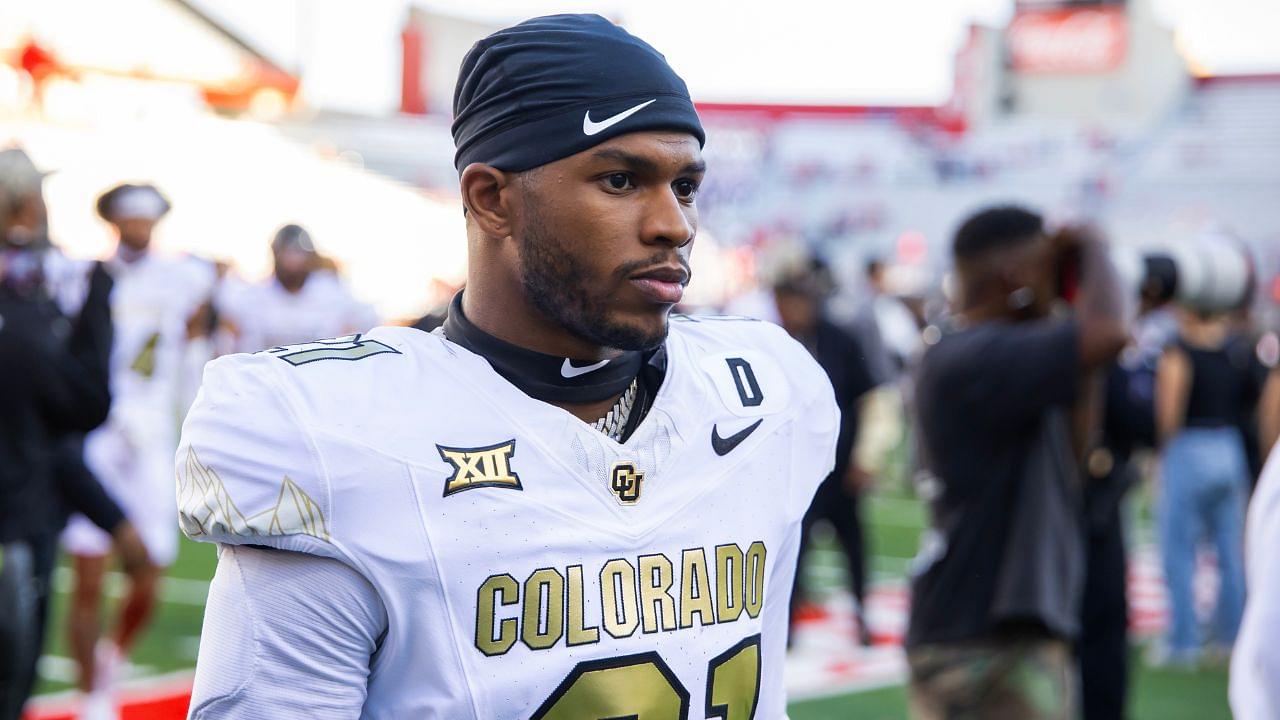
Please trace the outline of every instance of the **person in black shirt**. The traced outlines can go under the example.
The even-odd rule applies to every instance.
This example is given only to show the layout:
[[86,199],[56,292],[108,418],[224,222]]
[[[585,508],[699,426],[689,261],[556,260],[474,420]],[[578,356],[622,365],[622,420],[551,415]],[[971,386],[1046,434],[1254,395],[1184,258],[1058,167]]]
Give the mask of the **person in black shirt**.
[[0,720],[17,719],[33,684],[45,626],[49,584],[55,558],[58,534],[72,509],[86,513],[116,538],[129,571],[146,557],[140,538],[92,475],[84,470],[76,434],[88,431],[104,421],[109,407],[108,366],[112,332],[108,300],[112,282],[99,264],[89,274],[84,304],[75,318],[64,317],[47,295],[43,277],[44,255],[49,249],[40,173],[21,150],[0,150]]
[[1081,626],[1076,651],[1081,683],[1082,720],[1120,720],[1125,717],[1129,671],[1127,561],[1122,505],[1123,497],[1138,480],[1138,470],[1129,460],[1136,449],[1155,447],[1153,394],[1155,357],[1137,351],[1112,365],[1106,376],[1103,420],[1098,444],[1090,452],[1086,466],[1088,477],[1084,497],[1086,570],[1083,590]]
[[[831,524],[846,556],[851,588],[855,597],[860,643],[870,644],[870,636],[863,609],[866,589],[866,545],[859,512],[859,496],[869,483],[869,477],[854,461],[854,449],[858,434],[859,400],[878,383],[873,379],[868,359],[857,337],[833,323],[824,313],[824,299],[832,287],[826,267],[819,260],[792,271],[781,273],[773,288],[781,326],[794,338],[806,346],[831,380],[841,417],[834,468],[820,486],[802,524],[799,557],[802,562],[815,523],[824,519]],[[804,575],[802,563],[795,574],[791,602],[792,620],[805,597]]]
[[[1078,463],[1086,428],[1095,420],[1098,398],[1090,373],[1113,360],[1127,341],[1122,296],[1100,239],[1081,229],[1048,236],[1040,216],[1022,208],[1004,207],[980,211],[960,226],[953,245],[959,296],[954,328],[923,355],[916,399],[924,461],[937,483],[931,492],[933,524],[915,564],[907,641],[912,712],[921,719],[964,717],[1036,719],[1073,717],[1075,698],[1070,643],[1078,632],[1083,581],[1082,478]],[[1050,317],[1062,257],[1078,256],[1083,281],[1068,318]]]
[[1246,602],[1243,557],[1244,514],[1251,476],[1240,423],[1256,404],[1257,384],[1247,360],[1250,355],[1230,352],[1228,319],[1220,314],[1199,312],[1189,308],[1182,310],[1180,336],[1161,356],[1156,378],[1156,416],[1158,435],[1162,442],[1161,489],[1157,510],[1161,552],[1170,602],[1170,618],[1167,663],[1192,667],[1198,662],[1200,644],[1192,584],[1197,546],[1201,528],[1215,546],[1220,579],[1214,627],[1215,653],[1223,662],[1235,640]]

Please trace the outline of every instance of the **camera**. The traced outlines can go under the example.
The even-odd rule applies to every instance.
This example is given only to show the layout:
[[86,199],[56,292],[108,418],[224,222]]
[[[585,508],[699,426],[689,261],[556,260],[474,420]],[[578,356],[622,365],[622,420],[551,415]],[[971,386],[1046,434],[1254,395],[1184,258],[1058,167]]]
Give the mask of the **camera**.
[[[1109,255],[1122,281],[1145,306],[1154,307],[1169,302],[1176,302],[1189,309],[1203,313],[1228,312],[1244,308],[1252,301],[1256,282],[1253,260],[1247,248],[1235,238],[1221,233],[1205,234],[1194,241],[1168,242],[1150,246],[1114,245],[1109,248]],[[1078,249],[1072,248],[1057,259],[1056,272],[1058,295],[1069,302],[1074,301],[1081,279],[1082,271]]]
[[1174,301],[1192,310],[1203,313],[1231,312],[1245,307],[1252,301],[1256,280],[1252,258],[1244,244],[1226,235],[1215,234],[1204,236],[1194,242],[1172,243],[1157,248],[1116,247],[1112,252],[1112,259],[1120,275],[1142,300],[1152,306]]

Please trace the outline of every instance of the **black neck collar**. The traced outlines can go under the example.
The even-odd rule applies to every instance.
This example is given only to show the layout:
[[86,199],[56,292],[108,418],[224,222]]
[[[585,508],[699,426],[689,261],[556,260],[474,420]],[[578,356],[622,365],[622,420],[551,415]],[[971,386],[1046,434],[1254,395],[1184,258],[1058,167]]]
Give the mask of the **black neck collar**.
[[654,352],[628,351],[613,359],[599,363],[572,360],[519,347],[495,337],[478,328],[464,316],[460,291],[453,299],[443,326],[444,335],[451,341],[485,358],[498,374],[532,398],[545,402],[574,404],[598,402],[619,396],[636,379],[645,363]]

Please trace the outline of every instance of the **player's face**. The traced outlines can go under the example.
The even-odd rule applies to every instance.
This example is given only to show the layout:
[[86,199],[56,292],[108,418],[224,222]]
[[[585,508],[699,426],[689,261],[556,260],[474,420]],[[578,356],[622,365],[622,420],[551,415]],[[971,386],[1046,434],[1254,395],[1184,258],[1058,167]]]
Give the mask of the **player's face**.
[[312,254],[295,247],[286,247],[273,251],[275,276],[287,287],[302,286],[312,269],[314,258]]
[[118,218],[114,222],[119,234],[121,243],[134,250],[141,251],[146,250],[150,244],[156,221],[148,218]]
[[577,336],[600,346],[624,349],[646,349],[660,344],[666,336],[668,312],[681,298],[690,276],[688,260],[697,226],[696,194],[705,172],[698,143],[692,135],[670,132],[641,132],[618,137],[585,151],[522,175],[521,208],[514,230],[518,245],[521,280],[526,296],[538,311]]

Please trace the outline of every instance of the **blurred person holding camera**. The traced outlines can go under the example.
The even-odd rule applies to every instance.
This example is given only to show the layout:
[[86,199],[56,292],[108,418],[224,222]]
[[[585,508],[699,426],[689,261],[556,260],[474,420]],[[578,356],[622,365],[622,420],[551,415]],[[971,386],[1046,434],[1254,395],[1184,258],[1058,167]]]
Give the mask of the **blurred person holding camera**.
[[[1039,214],[1017,207],[995,207],[970,216],[957,231],[953,248],[959,295],[953,326],[922,357],[916,399],[925,463],[937,482],[929,491],[933,521],[915,564],[907,644],[912,712],[916,718],[1063,719],[1076,715],[1076,684],[1071,644],[1079,632],[1084,575],[1083,482],[1079,459],[1098,421],[1101,387],[1092,376],[1115,359],[1127,340],[1126,301],[1103,242],[1090,231],[1072,228],[1050,235]],[[1061,294],[1058,281],[1068,260],[1080,270],[1081,284],[1071,295],[1071,312],[1060,318],[1051,312]]]
[[1162,442],[1158,518],[1161,554],[1170,604],[1170,623],[1165,652],[1159,661],[1175,666],[1193,668],[1201,658],[1201,643],[1193,587],[1198,543],[1203,532],[1215,547],[1219,579],[1210,657],[1225,658],[1236,638],[1245,604],[1245,584],[1242,547],[1245,510],[1251,476],[1241,421],[1256,403],[1258,390],[1250,362],[1253,353],[1232,352],[1230,319],[1225,312],[1185,305],[1179,311],[1179,337],[1165,349],[1157,367],[1155,403],[1158,438]]
[[143,569],[136,572],[109,639],[100,640],[103,585],[112,544],[111,537],[82,513],[71,518],[63,535],[63,546],[73,557],[76,580],[69,609],[68,640],[80,670],[79,688],[85,694],[82,718],[115,717],[113,686],[127,653],[150,620],[163,570],[178,552],[173,517],[175,498],[172,464],[189,340],[200,333],[200,320],[216,279],[213,266],[177,257],[164,257],[152,251],[153,230],[170,209],[169,201],[151,184],[120,184],[105,192],[97,201],[97,213],[114,228],[119,240],[115,254],[103,263],[115,281],[110,310],[116,336],[110,359],[110,381],[113,403],[107,421],[85,438],[84,461],[136,528],[146,546],[148,560]]
[[234,352],[255,352],[263,349],[366,331],[377,324],[377,318],[371,307],[354,299],[316,249],[310,234],[298,224],[288,224],[278,230],[272,239],[273,276],[262,282],[250,285],[229,286],[219,299],[219,309],[224,325],[234,338]]
[[[0,150],[0,527],[0,720],[17,719],[33,686],[44,633],[58,534],[72,508],[85,513],[111,534],[131,572],[145,562],[146,554],[135,530],[81,462],[78,434],[95,428],[106,418],[110,403],[107,366],[113,336],[108,301],[113,282],[100,265],[79,265],[62,260],[49,241],[41,173],[21,149]],[[62,313],[55,299],[60,290],[49,274],[76,288]]]

